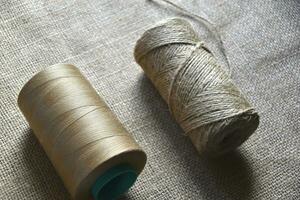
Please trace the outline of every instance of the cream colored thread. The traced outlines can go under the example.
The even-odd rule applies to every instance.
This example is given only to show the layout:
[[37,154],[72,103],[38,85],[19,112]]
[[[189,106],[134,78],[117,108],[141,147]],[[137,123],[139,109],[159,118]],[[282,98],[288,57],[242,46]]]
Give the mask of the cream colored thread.
[[[89,83],[82,75],[77,68],[71,65],[63,64],[59,64],[50,67],[34,76],[24,87],[19,94],[18,104],[24,115],[28,121],[36,136],[45,150],[73,198],[77,200],[87,200],[91,198],[91,187],[99,176],[104,172],[114,166],[125,163],[133,167],[139,174],[144,167],[146,160],[146,156],[139,146],[127,132]],[[67,76],[68,80],[62,81]]]
[[194,32],[190,24],[185,20],[175,18],[162,23],[158,26],[146,31],[136,44],[135,53],[135,58],[168,104],[171,113],[183,129],[185,133],[189,136],[199,152],[205,151],[217,154],[222,154],[234,149],[247,139],[254,131],[258,125],[258,115],[234,83],[227,72],[219,65],[212,54]]

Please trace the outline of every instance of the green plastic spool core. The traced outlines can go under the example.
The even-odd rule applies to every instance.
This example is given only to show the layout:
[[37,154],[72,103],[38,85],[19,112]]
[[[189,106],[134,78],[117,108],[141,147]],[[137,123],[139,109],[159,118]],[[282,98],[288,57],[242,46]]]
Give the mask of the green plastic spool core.
[[133,185],[137,178],[137,172],[130,166],[125,164],[121,164],[121,165],[114,166],[113,168],[109,169],[105,172],[99,177],[98,177],[96,181],[92,187],[92,194],[94,198],[94,200],[112,200],[117,198],[129,190],[129,188]]

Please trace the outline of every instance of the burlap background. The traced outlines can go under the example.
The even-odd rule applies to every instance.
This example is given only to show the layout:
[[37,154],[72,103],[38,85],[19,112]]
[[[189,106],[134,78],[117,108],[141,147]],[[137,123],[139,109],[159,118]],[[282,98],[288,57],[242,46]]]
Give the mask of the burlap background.
[[66,62],[74,64],[79,67],[106,101],[122,122],[148,154],[148,163],[138,181],[125,198],[132,199],[203,199],[207,200],[224,199],[300,199],[300,193],[300,98],[300,70],[299,66],[300,50],[300,2],[296,0],[277,1],[267,0],[205,0],[173,1],[188,9],[213,21],[221,31],[228,57],[232,65],[233,77],[255,106],[261,115],[261,123],[257,132],[236,152],[216,161],[209,161],[199,157],[189,140],[181,135],[182,131],[169,115],[168,108],[133,59],[133,47],[139,36],[148,28],[162,19],[179,14],[146,0],[70,0],[66,1],[56,0],[0,0],[0,7],[0,110],[1,114],[0,153],[0,200],[12,199],[61,200],[70,198],[50,162],[32,134],[16,103],[18,93],[25,82],[40,69],[59,62]]

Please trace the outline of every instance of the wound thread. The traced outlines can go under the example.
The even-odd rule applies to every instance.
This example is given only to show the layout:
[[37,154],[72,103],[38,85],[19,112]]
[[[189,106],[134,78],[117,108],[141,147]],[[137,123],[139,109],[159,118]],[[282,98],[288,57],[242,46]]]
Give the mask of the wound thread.
[[34,133],[50,159],[71,195],[75,200],[84,200],[91,199],[93,194],[94,200],[107,199],[112,199],[116,198],[128,190],[132,185],[143,168],[146,162],[146,155],[113,114],[106,104],[99,96],[90,84],[75,66],[66,64],[59,64],[50,67],[40,72],[36,75],[24,86],[19,95],[18,100],[18,105],[32,128]]
[[136,62],[141,66],[148,77],[152,82],[168,105],[172,115],[192,141],[194,145],[200,153],[205,152],[216,155],[225,153],[234,149],[243,143],[256,129],[259,123],[259,117],[256,111],[251,106],[245,97],[240,91],[228,74],[217,62],[215,58],[209,50],[197,35],[190,24],[186,20],[176,18],[161,23],[155,27],[147,30],[137,42],[134,54]]

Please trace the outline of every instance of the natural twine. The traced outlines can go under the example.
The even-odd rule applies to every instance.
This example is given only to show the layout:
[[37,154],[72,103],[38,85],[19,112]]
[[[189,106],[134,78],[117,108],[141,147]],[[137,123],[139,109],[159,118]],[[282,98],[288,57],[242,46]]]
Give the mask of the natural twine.
[[152,82],[168,105],[171,113],[175,119],[190,138],[199,152],[208,152],[214,154],[222,154],[234,149],[243,143],[256,129],[259,123],[259,116],[251,106],[227,73],[217,62],[215,58],[206,46],[198,37],[190,24],[185,20],[175,18],[162,23],[153,28],[147,30],[137,42],[135,49],[135,58]]
[[[144,166],[146,161],[146,155],[122,125],[112,113],[106,104],[76,67],[66,64],[59,64],[50,67],[40,72],[27,82],[19,94],[18,105],[29,123],[35,134],[63,181],[73,198],[77,200],[87,200],[92,198],[92,188],[98,177],[111,168],[120,164],[127,164],[134,168],[137,173],[140,173]],[[112,184],[104,191],[100,191],[99,196],[105,193],[115,193]],[[120,179],[113,182],[116,187],[124,187],[124,180]],[[104,197],[99,198],[94,196],[95,199],[108,199]]]

